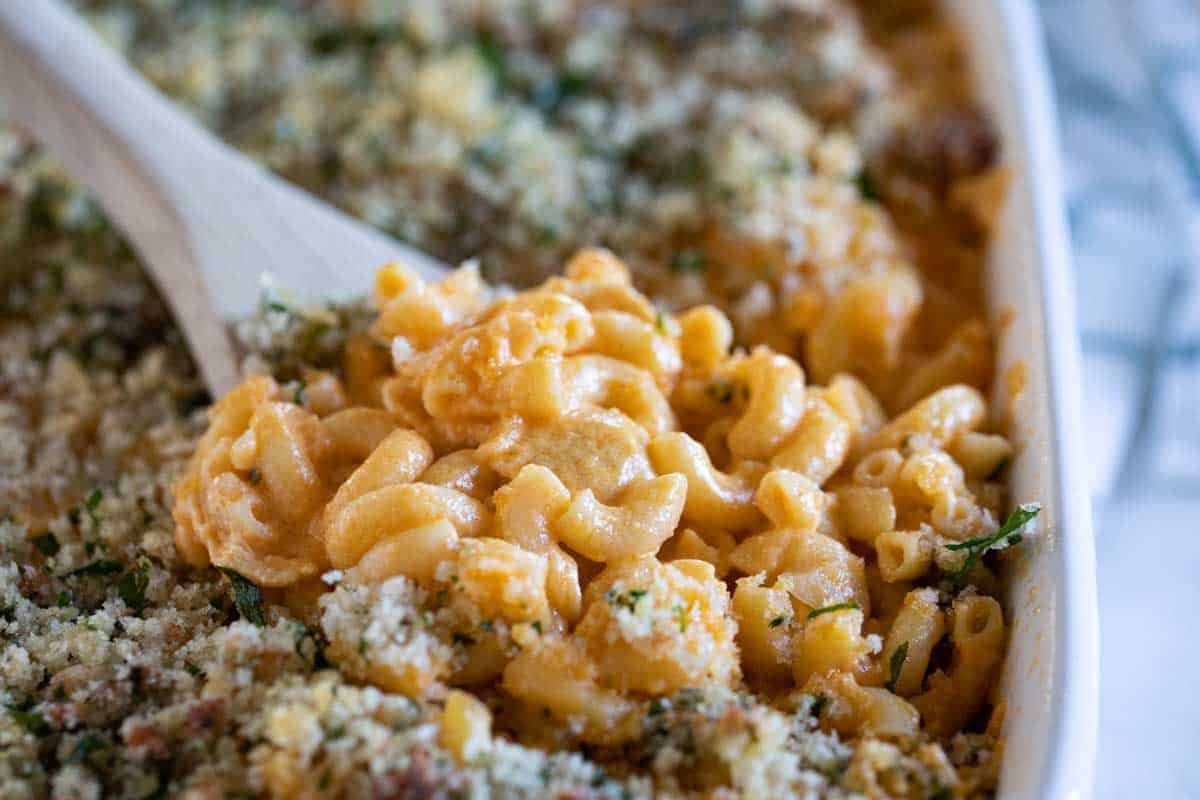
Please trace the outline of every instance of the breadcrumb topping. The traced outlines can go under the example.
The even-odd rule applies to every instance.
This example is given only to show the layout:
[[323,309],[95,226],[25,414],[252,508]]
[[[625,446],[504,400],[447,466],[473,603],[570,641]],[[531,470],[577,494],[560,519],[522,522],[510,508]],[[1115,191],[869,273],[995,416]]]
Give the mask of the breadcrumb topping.
[[[174,548],[169,493],[203,430],[208,399],[162,301],[92,198],[68,180],[26,134],[5,126],[0,109],[0,794],[9,798],[433,797],[886,796],[931,798],[985,796],[994,789],[998,744],[987,732],[959,734],[947,741],[843,740],[817,726],[824,698],[802,693],[768,704],[726,689],[682,689],[652,704],[636,741],[617,752],[545,750],[497,735],[479,763],[461,765],[437,743],[438,698],[422,703],[365,684],[373,662],[451,663],[456,647],[428,632],[437,603],[400,578],[373,587],[337,586],[313,609],[289,609],[265,590],[256,605],[227,574],[190,568]],[[390,233],[451,261],[478,256],[486,276],[520,284],[545,275],[581,244],[604,242],[631,256],[645,287],[672,307],[714,300],[730,312],[743,339],[773,340],[772,313],[837,288],[855,264],[907,254],[871,198],[886,189],[900,229],[924,232],[946,201],[946,185],[986,165],[987,136],[968,114],[933,130],[911,127],[891,84],[954,62],[945,31],[914,3],[893,4],[900,22],[858,16],[836,0],[746,3],[735,15],[723,3],[661,4],[639,17],[617,4],[580,8],[565,2],[281,3],[204,0],[75,0],[105,38],[206,124],[277,171]],[[249,366],[299,390],[304,366],[328,367],[370,318],[366,305],[311,309],[271,290],[255,318],[237,326]],[[694,222],[720,217],[749,238],[778,238],[795,261],[849,264],[810,276],[715,269],[714,256],[741,242],[708,241],[704,252],[688,243],[709,235]],[[945,61],[922,66],[911,44],[940,42]],[[617,628],[636,634],[654,621],[616,610]],[[662,52],[690,52],[690,72],[666,69]],[[931,93],[961,101],[955,78]],[[849,239],[839,220],[861,221],[863,235]],[[958,247],[951,261],[977,259],[976,249]],[[950,288],[969,296],[980,290],[968,279]],[[502,701],[487,697],[503,733]],[[917,97],[907,108],[937,108],[937,101]],[[902,132],[876,143],[864,130]],[[790,330],[784,348],[796,351],[800,335]]]

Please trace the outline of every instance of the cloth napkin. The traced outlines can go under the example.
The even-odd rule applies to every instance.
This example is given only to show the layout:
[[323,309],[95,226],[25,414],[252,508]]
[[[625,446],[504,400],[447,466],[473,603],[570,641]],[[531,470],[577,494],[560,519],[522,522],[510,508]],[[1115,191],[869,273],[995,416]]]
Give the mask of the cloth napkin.
[[1098,499],[1151,487],[1193,495],[1200,494],[1200,3],[1195,0],[1042,0],[1041,7],[1057,98],[1074,254],[1085,378],[1084,397],[1092,486]]

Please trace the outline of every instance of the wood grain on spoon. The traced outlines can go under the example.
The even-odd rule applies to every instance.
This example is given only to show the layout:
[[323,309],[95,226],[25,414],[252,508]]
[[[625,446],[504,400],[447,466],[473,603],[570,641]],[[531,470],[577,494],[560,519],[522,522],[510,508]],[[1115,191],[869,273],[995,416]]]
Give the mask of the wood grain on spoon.
[[261,275],[269,273],[305,297],[343,298],[364,292],[376,267],[389,260],[400,260],[430,279],[444,275],[445,266],[429,256],[393,240],[276,177],[216,139],[161,95],[95,36],[87,24],[56,0],[0,2],[0,98],[10,117],[28,129],[75,177],[95,193],[104,209],[131,242],[170,305],[209,388],[217,396],[236,384],[237,368],[226,320],[251,314],[259,299]]

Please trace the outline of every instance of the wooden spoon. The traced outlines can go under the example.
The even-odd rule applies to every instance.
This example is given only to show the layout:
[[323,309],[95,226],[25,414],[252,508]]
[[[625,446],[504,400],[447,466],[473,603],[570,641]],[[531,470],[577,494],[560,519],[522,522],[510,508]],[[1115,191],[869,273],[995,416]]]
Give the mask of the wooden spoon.
[[169,303],[214,398],[233,387],[239,374],[226,321],[250,314],[258,304],[264,272],[311,298],[343,298],[364,292],[376,267],[398,259],[431,280],[443,277],[446,267],[433,258],[389,238],[280,179],[215,138],[166,99],[96,37],[87,24],[57,0],[0,0],[0,98],[10,117],[28,129],[79,180],[93,192],[138,253]]

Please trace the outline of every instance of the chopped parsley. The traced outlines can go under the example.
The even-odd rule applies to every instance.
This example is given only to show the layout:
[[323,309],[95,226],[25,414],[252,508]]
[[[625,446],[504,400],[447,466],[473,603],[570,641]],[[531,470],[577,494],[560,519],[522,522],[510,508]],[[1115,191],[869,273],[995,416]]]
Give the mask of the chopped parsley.
[[221,572],[229,578],[232,588],[234,603],[241,618],[257,626],[263,626],[265,622],[262,606],[263,601],[261,589],[257,585],[234,570],[227,568],[221,568]]
[[143,557],[138,562],[137,566],[125,572],[117,582],[117,592],[128,608],[139,615],[146,605],[145,592],[149,582],[149,560]]
[[909,646],[909,642],[905,641],[896,648],[890,658],[889,663],[889,677],[886,686],[889,691],[895,693],[897,683],[907,657]]
[[780,155],[773,158],[769,168],[770,173],[778,175],[788,175],[794,173],[798,167],[797,162],[791,158],[787,156]]
[[51,726],[40,713],[25,711],[9,708],[8,712],[11,718],[21,727],[27,732],[35,736],[44,736],[51,732]]
[[845,610],[860,610],[861,606],[857,601],[853,600],[845,602],[831,605],[810,611],[807,616],[807,620],[812,620],[825,614],[837,612]]
[[[329,663],[325,656],[323,643],[319,636],[311,631],[303,623],[292,621],[295,654],[305,661],[311,663],[313,669],[322,669],[328,667]],[[309,648],[305,646],[308,641],[312,641],[311,657],[309,653]],[[365,641],[360,639],[360,646],[365,646]]]
[[86,511],[94,524],[98,524],[100,520],[96,512],[103,498],[103,491],[98,488],[94,488],[89,494],[82,505],[72,508],[68,513],[68,518],[72,525],[78,526],[82,519],[83,512]]
[[119,573],[123,570],[123,566],[120,562],[109,559],[99,559],[84,566],[60,576],[66,578],[85,576],[101,576]]
[[948,545],[947,549],[953,551],[967,551],[967,555],[959,568],[949,573],[949,577],[955,586],[961,585],[986,552],[992,549],[1003,549],[1017,544],[1022,541],[1020,530],[1040,513],[1041,507],[1039,503],[1028,503],[1020,506],[1014,510],[994,534]]
[[268,311],[286,314],[291,314],[291,308],[278,299],[266,293],[261,300],[261,305],[264,311]]
[[703,272],[706,267],[706,259],[703,253],[699,251],[689,250],[678,252],[673,258],[670,265],[672,272],[683,273],[692,273]]
[[47,532],[37,536],[33,537],[31,541],[35,548],[47,557],[52,557],[60,551],[60,544],[52,533]]
[[621,592],[614,589],[610,589],[605,596],[606,601],[611,605],[626,609],[632,613],[636,613],[637,605],[641,598],[648,594],[647,590],[641,589],[631,589],[625,592]]
[[488,68],[498,90],[503,91],[509,83],[509,67],[506,55],[506,48],[493,35],[485,32],[478,37],[475,43],[477,52],[480,58]]
[[566,102],[585,91],[589,87],[590,81],[587,76],[576,72],[568,71],[561,75],[541,82],[533,89],[532,98],[533,103],[544,115],[552,116],[558,113]]
[[[692,147],[687,150],[679,160],[670,165],[668,178],[684,184],[701,184],[708,180],[711,171],[708,161],[700,148]],[[642,145],[652,144],[643,141]]]
[[777,628],[782,626],[786,624],[788,620],[785,616],[780,615],[776,617],[769,622],[769,628]]
[[673,609],[679,628],[680,633],[686,633],[689,621],[688,613],[688,609],[681,604],[676,604]]
[[811,715],[815,718],[819,718],[822,712],[830,700],[827,696],[820,694],[809,694],[810,702],[808,710]]
[[81,738],[67,758],[67,763],[92,763],[92,756],[109,748],[109,742],[101,737],[89,733]]
[[863,200],[874,202],[878,202],[880,198],[879,192],[874,180],[867,169],[864,169],[859,172],[854,181]]

